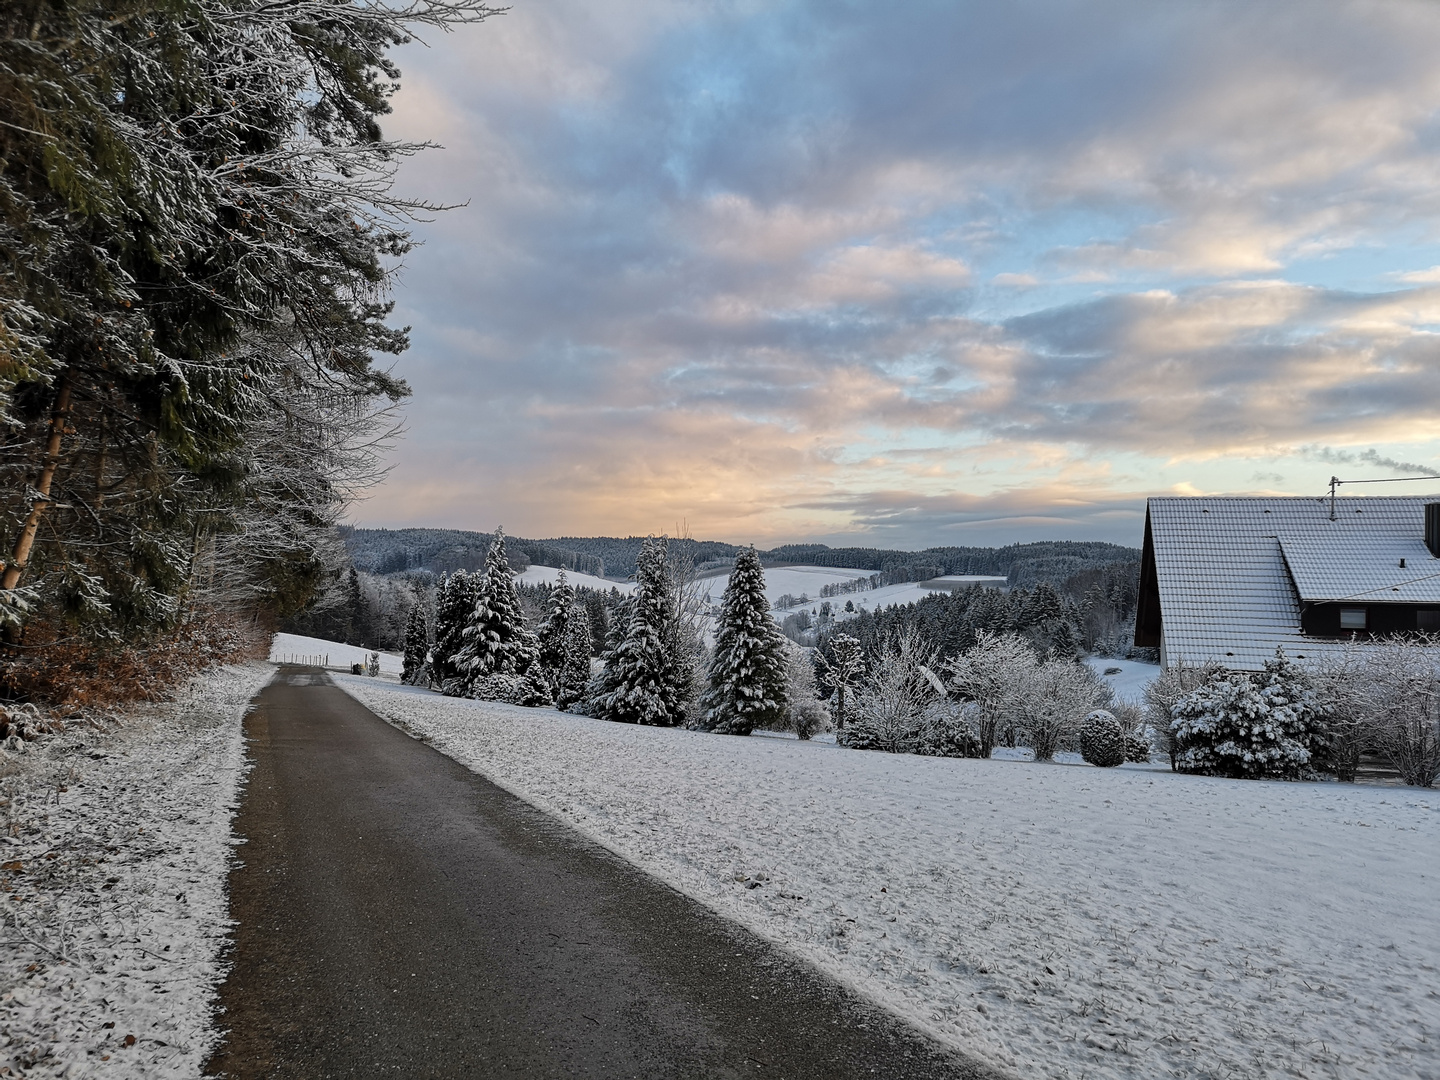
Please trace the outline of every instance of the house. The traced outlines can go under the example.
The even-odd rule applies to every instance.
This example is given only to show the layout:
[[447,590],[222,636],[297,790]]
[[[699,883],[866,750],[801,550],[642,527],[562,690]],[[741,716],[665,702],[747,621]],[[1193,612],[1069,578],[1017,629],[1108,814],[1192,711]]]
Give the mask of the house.
[[1216,663],[1236,670],[1259,670],[1281,645],[1293,659],[1313,659],[1342,648],[1346,641],[1440,627],[1440,497],[1326,497],[1320,499],[1300,497],[1158,497],[1147,500],[1135,644],[1159,649],[1162,665]]

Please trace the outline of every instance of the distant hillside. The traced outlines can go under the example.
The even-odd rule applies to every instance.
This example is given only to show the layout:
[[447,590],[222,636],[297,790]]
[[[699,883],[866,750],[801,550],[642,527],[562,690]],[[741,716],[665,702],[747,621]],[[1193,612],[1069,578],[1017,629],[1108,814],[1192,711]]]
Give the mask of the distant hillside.
[[[850,568],[888,574],[895,580],[923,580],[945,574],[990,574],[1007,576],[1012,586],[1029,586],[1044,580],[1058,584],[1082,570],[1140,558],[1136,548],[1097,542],[1049,541],[993,548],[971,547],[940,547],[914,551],[868,548],[832,548],[825,545],[786,545],[760,553],[767,564],[803,564]],[[481,567],[493,534],[459,530],[417,528],[396,530],[348,528],[342,532],[356,568],[370,573],[387,574],[424,569],[436,573]],[[601,577],[623,579],[635,573],[635,560],[645,537],[565,537],[535,540],[507,536],[507,550],[530,565],[562,567]],[[696,566],[717,565],[734,558],[740,547],[722,542],[685,540],[671,542],[691,549]]]

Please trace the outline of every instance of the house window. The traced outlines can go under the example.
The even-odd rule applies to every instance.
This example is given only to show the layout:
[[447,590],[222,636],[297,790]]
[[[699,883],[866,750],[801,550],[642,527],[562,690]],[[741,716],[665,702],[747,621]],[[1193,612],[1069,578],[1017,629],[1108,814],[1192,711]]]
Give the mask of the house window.
[[1418,609],[1417,614],[1417,630],[1431,632],[1440,632],[1440,609]]
[[1367,612],[1365,608],[1340,608],[1340,626],[1342,630],[1364,630],[1367,625]]

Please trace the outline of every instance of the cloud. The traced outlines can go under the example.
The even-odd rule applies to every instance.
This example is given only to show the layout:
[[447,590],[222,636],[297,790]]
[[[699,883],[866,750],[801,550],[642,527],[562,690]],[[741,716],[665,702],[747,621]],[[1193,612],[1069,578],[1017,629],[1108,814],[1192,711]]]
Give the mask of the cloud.
[[[1440,238],[1440,9],[1398,2],[1164,5],[1107,0],[907,5],[901,12],[852,5],[555,1],[515,5],[503,18],[408,51],[391,133],[445,143],[401,169],[404,193],[467,206],[424,228],[395,299],[416,343],[401,368],[417,391],[394,477],[362,511],[367,521],[484,524],[498,519],[524,533],[647,530],[686,518],[719,536],[773,538],[877,533],[918,542],[968,529],[1131,529],[1121,509],[1180,482],[1239,489],[1306,445],[1376,447],[1428,441],[1440,418],[1433,353],[1440,308],[1437,270],[1388,273],[1373,254],[1404,235],[1404,265],[1436,265]],[[1172,473],[1244,457],[1231,478]],[[1123,456],[1126,475],[1099,467]]]

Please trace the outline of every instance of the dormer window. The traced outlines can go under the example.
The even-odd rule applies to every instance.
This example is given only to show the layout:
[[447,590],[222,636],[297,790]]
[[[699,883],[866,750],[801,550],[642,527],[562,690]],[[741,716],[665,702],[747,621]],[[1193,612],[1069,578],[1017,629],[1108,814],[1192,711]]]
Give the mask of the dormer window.
[[1347,608],[1340,608],[1340,629],[1345,630],[1365,630],[1367,626],[1367,609],[1362,607],[1356,608]]

